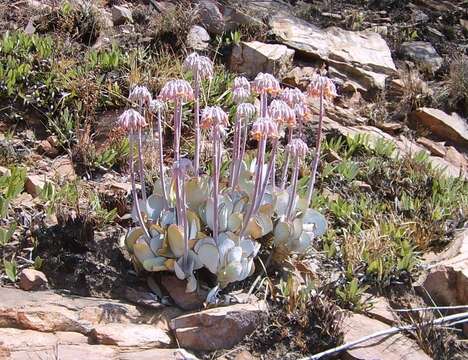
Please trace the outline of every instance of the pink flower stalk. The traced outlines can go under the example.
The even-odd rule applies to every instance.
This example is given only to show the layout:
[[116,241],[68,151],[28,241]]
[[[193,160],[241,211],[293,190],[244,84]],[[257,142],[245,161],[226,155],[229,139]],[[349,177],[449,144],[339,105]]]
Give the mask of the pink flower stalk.
[[130,92],[129,96],[129,100],[133,103],[137,104],[140,108],[149,106],[152,100],[152,96],[147,87],[143,86],[135,86]]
[[220,142],[221,135],[225,133],[225,129],[228,125],[228,116],[219,106],[214,106],[212,107],[207,107],[203,110],[201,118],[201,127],[205,129],[211,129],[213,144],[213,212],[214,210],[213,219],[213,238],[218,246],[219,224],[219,182],[221,159],[221,140]]
[[248,123],[256,114],[256,109],[254,105],[249,103],[242,103],[237,106],[236,117],[235,131],[234,135],[233,158],[231,165],[231,169],[230,186],[233,191],[238,183],[243,156],[244,156],[246,147]]
[[137,216],[141,226],[144,231],[146,238],[147,243],[152,238],[147,228],[141,212],[140,204],[136,187],[134,163],[133,146],[134,148],[133,140],[134,132],[138,130],[147,125],[145,119],[140,113],[133,109],[128,109],[119,117],[118,122],[119,126],[123,128],[128,131],[129,149],[129,164],[131,181],[132,191],[133,200],[136,208]]
[[[258,141],[258,146],[256,164],[256,174],[254,184],[254,190],[251,201],[251,204],[244,220],[243,226],[239,236],[242,238],[247,228],[250,219],[255,216],[263,198],[263,194],[260,195],[263,185],[263,175],[264,159],[267,139],[276,139],[279,137],[277,124],[270,118],[266,117],[266,118],[261,117],[256,120],[252,126],[251,137]],[[268,182],[268,175],[264,180]]]
[[311,96],[317,96],[317,90],[318,88],[319,104],[319,120],[317,132],[315,157],[312,166],[312,172],[308,187],[307,200],[307,204],[311,203],[314,188],[315,184],[318,165],[320,159],[321,149],[322,132],[324,111],[324,100],[331,100],[337,95],[335,86],[332,80],[324,76],[318,74],[313,77],[311,82],[308,87],[308,94]]
[[266,73],[259,73],[254,80],[252,86],[252,90],[258,94],[260,94],[260,114],[263,118],[267,116],[267,103],[268,99],[267,96],[268,94],[274,97],[280,94],[281,90],[280,85],[278,81],[273,75]]
[[162,120],[162,114],[165,107],[164,103],[160,100],[152,100],[149,107],[150,112],[157,115],[157,123],[158,145],[158,152],[159,168],[162,194],[164,205],[164,209],[168,209],[168,199],[166,189],[166,185],[164,168],[163,157],[164,159],[163,150],[163,143]]
[[234,79],[234,83],[232,92],[233,96],[233,101],[237,104],[243,103],[244,102],[250,97],[251,93],[251,89],[249,81],[244,77],[240,76]]
[[200,120],[200,87],[201,83],[200,80],[213,77],[213,63],[208,57],[200,56],[196,53],[191,53],[185,60],[183,65],[184,69],[192,72],[194,80],[194,87],[195,109],[194,120],[195,142],[194,167],[195,175],[199,176],[200,150],[201,145]]
[[182,228],[184,232],[184,258],[183,256],[184,269],[187,265],[187,263],[189,248],[189,243],[188,234],[189,232],[187,216],[187,209],[185,187],[185,179],[190,170],[193,170],[192,164],[190,160],[183,158],[173,163],[173,175],[175,184],[176,202],[176,210],[177,222],[178,226]]
[[179,80],[172,80],[165,84],[160,93],[160,98],[164,101],[171,101],[175,103],[174,120],[174,160],[177,161],[180,159],[180,142],[182,122],[182,107],[184,102],[190,101],[194,99],[193,89],[187,81],[178,79]]
[[294,164],[292,176],[292,182],[290,190],[288,204],[286,213],[286,217],[289,221],[293,220],[295,214],[292,213],[292,209],[295,208],[295,196],[297,188],[297,181],[299,169],[300,162],[304,159],[308,151],[308,146],[303,140],[299,138],[294,138],[287,146],[287,150],[290,155],[294,160]]

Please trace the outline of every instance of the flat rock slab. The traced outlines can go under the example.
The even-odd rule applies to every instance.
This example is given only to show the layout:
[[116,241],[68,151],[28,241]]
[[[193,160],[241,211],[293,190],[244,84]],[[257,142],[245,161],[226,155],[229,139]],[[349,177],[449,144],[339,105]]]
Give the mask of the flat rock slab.
[[0,288],[0,327],[13,327],[47,332],[60,331],[71,331],[84,334],[88,334],[96,324],[141,322],[145,320],[146,314],[136,307],[126,303],[114,300],[68,296],[63,296],[51,291],[27,292],[12,288]]
[[178,343],[183,347],[195,350],[203,350],[207,351],[231,348],[241,340],[245,336],[253,332],[261,315],[266,309],[266,304],[263,302],[248,304],[239,304],[209,309],[195,313],[180,316],[171,321],[171,327],[175,332]]
[[380,35],[371,31],[349,31],[334,27],[322,29],[301,19],[287,14],[282,13],[271,17],[269,23],[272,32],[276,37],[278,41],[302,53],[325,61],[339,72],[343,73],[344,77],[352,79],[365,89],[374,88],[384,89],[387,75],[395,74],[396,70],[388,45]]
[[143,349],[143,348],[166,347],[171,344],[171,339],[164,330],[152,325],[140,324],[128,324],[110,323],[112,324],[95,325],[91,333],[91,337],[96,340],[98,344],[112,345],[116,345],[120,347],[137,347]]
[[[422,351],[418,346],[416,342],[400,334],[396,334],[385,338],[382,337],[368,341],[348,350],[344,355],[343,359],[362,360],[374,360],[378,359],[393,360],[430,360],[431,358]],[[377,320],[369,318],[363,315],[354,313],[344,320],[343,328],[345,333],[344,340],[345,343],[351,342],[380,331],[383,331],[391,327]]]
[[276,76],[285,74],[288,67],[292,65],[293,58],[295,51],[283,45],[273,44],[268,44],[257,41],[252,41],[250,42],[242,42],[238,45],[234,47],[230,61],[230,68],[234,71],[245,74],[248,76],[252,77],[261,72],[265,72],[273,74]]
[[12,288],[0,288],[0,359],[28,360],[35,359],[50,359],[71,360],[83,359],[98,360],[150,360],[197,360],[194,356],[182,349],[161,349],[157,347],[167,347],[173,343],[167,329],[160,328],[158,318],[161,314],[153,310],[142,310],[132,305],[120,301],[62,295],[50,291],[28,292]]
[[468,124],[465,120],[455,115],[450,115],[439,109],[429,108],[424,107],[418,109],[410,115],[428,128],[436,135],[442,138],[463,146],[468,146]]

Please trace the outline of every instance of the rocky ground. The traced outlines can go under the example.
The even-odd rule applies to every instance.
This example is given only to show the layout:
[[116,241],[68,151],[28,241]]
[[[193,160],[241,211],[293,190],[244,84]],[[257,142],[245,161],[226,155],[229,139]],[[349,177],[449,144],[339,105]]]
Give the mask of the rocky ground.
[[[345,359],[466,359],[467,323],[438,326],[433,321],[443,315],[467,311],[468,297],[467,165],[468,161],[468,14],[466,1],[401,0],[343,1],[123,1],[0,1],[0,212],[0,359],[74,359],[85,356],[92,359],[299,359],[401,324],[414,326],[411,330],[372,340],[332,356]],[[271,262],[264,253],[254,276],[223,291],[221,307],[205,307],[207,288],[188,296],[184,283],[169,274],[136,273],[121,241],[131,224],[127,160],[128,144],[114,124],[132,84],[143,83],[156,93],[167,79],[180,76],[183,57],[193,49],[215,59],[217,72],[206,98],[211,102],[230,107],[228,90],[236,72],[252,77],[259,72],[272,72],[286,85],[304,89],[309,75],[322,66],[337,84],[339,96],[326,110],[324,149],[314,206],[325,213],[331,228],[306,256],[287,258],[276,252]],[[316,121],[315,116],[307,131],[309,145],[313,147]],[[457,308],[424,311],[413,310],[437,305]],[[193,135],[188,121],[182,132],[187,139]],[[312,101],[309,108],[317,115],[319,105]],[[185,153],[193,151],[185,142],[182,146]]]

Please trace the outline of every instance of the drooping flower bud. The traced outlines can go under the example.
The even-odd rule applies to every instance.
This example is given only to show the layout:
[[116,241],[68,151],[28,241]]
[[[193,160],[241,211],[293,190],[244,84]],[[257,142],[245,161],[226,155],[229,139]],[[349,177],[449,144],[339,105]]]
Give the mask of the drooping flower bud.
[[118,122],[119,126],[127,130],[128,131],[132,130],[136,130],[140,128],[145,127],[147,124],[144,117],[137,111],[133,109],[128,109],[122,113],[118,119]]
[[152,96],[147,87],[143,86],[135,86],[130,92],[129,96],[129,100],[134,103],[140,106],[149,106],[149,105],[152,100]]
[[201,56],[195,52],[189,55],[188,55],[183,64],[183,69],[187,71],[191,71],[193,73],[197,73],[201,79],[207,79],[212,78],[213,74],[213,64],[211,60],[207,57]]
[[319,97],[320,95],[321,88],[323,88],[323,95],[325,99],[329,100],[333,100],[333,98],[337,96],[336,88],[334,82],[329,78],[325,76],[318,74],[314,74],[307,88],[307,92],[309,96],[314,97]]
[[307,145],[302,139],[298,138],[295,138],[291,140],[291,142],[286,146],[286,150],[290,153],[291,156],[295,158],[304,159],[308,151],[308,147]]
[[251,132],[251,136],[258,141],[263,138],[264,139],[271,139],[278,138],[279,134],[278,131],[278,127],[275,121],[268,117],[260,117],[253,123]]
[[291,109],[285,101],[281,100],[273,100],[269,107],[269,114],[272,119],[276,121],[280,125],[285,125],[289,127],[294,127],[296,123],[296,115],[293,109]]
[[160,93],[160,98],[165,101],[173,101],[180,100],[184,102],[190,101],[194,99],[193,90],[191,86],[187,81],[178,79],[176,80],[172,80],[166,83],[162,89]]
[[218,126],[220,130],[224,130],[229,124],[228,119],[228,115],[218,106],[213,106],[211,107],[209,106],[202,110],[200,125],[202,128],[207,129],[211,128],[214,126]]
[[251,93],[251,89],[249,81],[244,77],[240,76],[234,79],[234,83],[232,92],[233,94],[233,101],[238,104],[243,102],[245,101],[250,97]]
[[242,119],[246,119],[248,120],[253,118],[256,113],[256,109],[254,105],[250,103],[242,103],[237,106],[237,110],[236,114],[238,118]]
[[252,88],[256,93],[260,94],[267,93],[273,96],[280,94],[281,90],[279,82],[274,76],[268,73],[259,73],[253,81]]
[[287,88],[282,91],[282,92],[280,96],[280,99],[284,101],[292,108],[297,104],[305,102],[305,96],[303,92],[297,88]]
[[152,100],[149,106],[149,111],[154,114],[155,114],[159,111],[163,111],[165,108],[165,103],[162,101],[158,99],[153,99],[155,100]]

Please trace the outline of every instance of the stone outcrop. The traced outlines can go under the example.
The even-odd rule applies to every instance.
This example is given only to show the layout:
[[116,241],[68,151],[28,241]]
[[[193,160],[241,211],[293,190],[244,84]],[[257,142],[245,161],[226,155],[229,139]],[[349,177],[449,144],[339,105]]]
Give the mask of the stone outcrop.
[[383,89],[388,75],[395,74],[396,70],[389,47],[380,35],[371,31],[349,31],[334,27],[323,29],[317,27],[301,19],[283,13],[271,17],[268,22],[272,32],[278,41],[308,57],[325,61],[330,66],[330,74],[343,80],[353,80],[360,89],[367,90],[374,88]]
[[434,135],[436,135],[444,139],[463,146],[468,146],[468,126],[466,120],[463,119],[455,115],[451,115],[447,114],[441,110],[423,107],[418,109],[410,115],[411,117],[432,131]]
[[412,60],[424,68],[430,71],[435,72],[441,67],[443,63],[443,59],[439,55],[430,42],[418,41],[412,41],[408,42],[401,43],[401,51],[404,56],[409,59]]
[[20,272],[19,278],[19,284],[20,288],[27,291],[32,290],[36,290],[43,289],[47,287],[48,281],[44,273],[41,272],[34,269],[25,269]]
[[294,50],[290,49],[284,45],[272,44],[268,44],[256,41],[250,42],[242,42],[238,45],[234,47],[230,61],[230,68],[234,71],[245,74],[251,78],[260,72],[266,72],[271,73],[277,76],[285,73],[288,67],[291,66],[294,54]]
[[[396,360],[427,360],[432,359],[420,349],[415,341],[399,333],[392,336],[382,337],[370,340],[347,350],[342,359],[353,360],[371,360],[375,359]],[[372,319],[360,314],[353,314],[346,318],[343,325],[344,333],[344,343],[351,342],[380,331],[385,331],[391,327],[375,319]]]
[[196,350],[203,350],[208,351],[220,349],[227,349],[232,347],[240,341],[246,335],[253,332],[261,315],[266,310],[266,305],[262,302],[247,304],[239,304],[209,309],[198,312],[180,316],[171,321],[171,327],[174,331],[178,342],[181,346]]
[[[120,301],[61,295],[52,291],[28,292],[12,288],[0,288],[0,359],[24,360],[33,359],[49,359],[74,360],[84,358],[96,360],[177,360],[196,360],[195,356],[182,349],[161,348],[174,344],[171,335],[164,327],[160,327],[159,313],[153,309],[147,310]],[[160,314],[167,317],[170,313]]]

